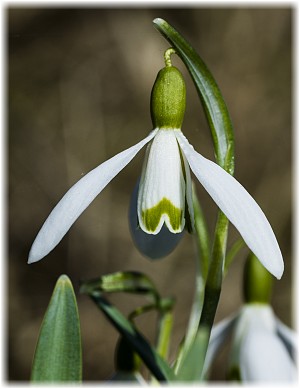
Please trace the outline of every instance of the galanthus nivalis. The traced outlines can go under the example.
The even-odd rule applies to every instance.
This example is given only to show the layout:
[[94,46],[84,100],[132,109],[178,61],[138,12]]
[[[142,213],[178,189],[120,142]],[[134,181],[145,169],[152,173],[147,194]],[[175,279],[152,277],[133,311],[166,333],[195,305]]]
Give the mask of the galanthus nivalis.
[[214,358],[218,353],[221,346],[231,334],[233,335],[232,346],[230,354],[229,368],[229,372],[228,376],[230,380],[246,382],[255,382],[259,383],[268,382],[279,383],[296,381],[297,377],[297,372],[295,359],[297,347],[296,334],[276,317],[271,306],[265,303],[248,303],[243,306],[239,313],[229,318],[225,319],[213,327],[208,350],[205,362],[204,375],[206,375]]
[[206,376],[212,364],[213,360],[218,353],[221,346],[232,334],[232,344],[229,361],[228,378],[235,381],[264,383],[268,382],[279,383],[296,381],[297,375],[296,365],[297,345],[296,333],[280,321],[275,315],[270,303],[272,292],[272,277],[261,264],[253,253],[249,253],[244,269],[243,288],[245,304],[237,313],[215,325],[212,330],[204,368],[204,376]]
[[164,224],[172,234],[181,233],[186,225],[191,231],[194,223],[190,169],[218,206],[238,230],[246,243],[268,270],[277,278],[281,278],[284,266],[282,256],[276,238],[266,217],[258,205],[240,183],[218,165],[199,154],[188,141],[181,130],[185,109],[185,100],[186,96],[185,85],[182,75],[178,69],[169,63],[160,71],[154,84],[151,97],[151,113],[154,129],[147,137],[128,149],[118,154],[100,165],[80,179],[64,196],[50,214],[38,234],[32,246],[29,256],[29,264],[38,261],[52,251],[80,215],[106,186],[135,156],[148,142],[138,193],[137,210],[139,227],[147,234],[158,234]]

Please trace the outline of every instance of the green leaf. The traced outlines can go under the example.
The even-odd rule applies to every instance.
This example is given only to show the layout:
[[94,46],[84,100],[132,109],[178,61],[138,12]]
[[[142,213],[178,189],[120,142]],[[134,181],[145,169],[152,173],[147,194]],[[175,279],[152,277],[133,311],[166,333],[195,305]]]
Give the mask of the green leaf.
[[171,381],[175,379],[172,369],[168,365],[160,356],[135,327],[117,308],[112,305],[102,296],[100,292],[95,291],[89,294],[92,299],[118,331],[130,344],[134,350],[140,357],[158,381]]
[[224,278],[227,273],[231,264],[237,255],[240,251],[240,250],[246,246],[244,240],[241,238],[239,238],[231,247],[228,251],[225,258],[224,273]]
[[171,26],[163,19],[158,18],[153,21],[155,27],[171,44],[186,66],[194,82],[205,112],[211,132],[213,140],[217,163],[232,175],[234,171],[234,137],[232,125],[227,108],[219,88],[214,78],[203,61],[191,45]]
[[199,254],[199,262],[198,260],[199,267],[199,272],[201,272],[201,276],[205,281],[209,267],[211,252],[211,242],[210,235],[208,229],[207,224],[201,205],[196,192],[194,184],[192,187],[192,194],[194,214],[197,243]]
[[118,341],[115,352],[115,363],[116,371],[119,372],[123,372],[132,373],[138,371],[140,366],[140,359],[137,355],[132,348],[130,344],[125,338],[121,336]]
[[196,382],[200,383],[202,379],[202,373],[205,357],[206,352],[210,335],[208,330],[203,328],[198,330],[193,342],[184,356],[181,364],[176,376],[177,381],[190,382]]
[[82,378],[82,362],[81,347],[80,326],[76,300],[71,281],[66,275],[62,275],[58,280],[54,289],[50,302],[43,320],[35,352],[32,369],[31,381],[36,382],[54,383],[57,382],[80,382]]
[[145,294],[151,297],[156,304],[160,298],[158,293],[154,285],[150,279],[142,273],[131,271],[126,272],[118,272],[106,275],[96,279],[82,283],[80,290],[83,293],[91,293],[97,291],[110,293],[119,292],[135,293],[140,294]]
[[198,251],[198,257],[196,257],[196,270],[195,289],[195,293],[192,307],[187,330],[183,341],[180,347],[176,360],[174,369],[176,374],[180,368],[185,356],[195,337],[198,328],[201,315],[204,298],[205,284],[209,266],[210,258],[210,238],[206,222],[199,200],[198,200],[194,185],[192,187],[195,224],[196,235],[195,236],[197,241]]
[[[170,340],[173,323],[173,315],[171,311],[173,306],[174,300],[170,299],[162,300],[161,308],[159,314],[159,320],[158,324],[156,348],[159,355],[166,359],[168,355]],[[164,301],[166,302],[165,306],[163,309]]]
[[[126,330],[127,337],[129,329],[136,332],[138,335],[133,337],[133,340],[141,340],[140,335],[135,328],[133,321],[136,317],[152,310],[158,311],[159,315],[157,346],[157,353],[156,357],[163,365],[165,369],[169,370],[169,374],[173,375],[172,371],[166,364],[160,356],[165,356],[167,349],[171,328],[171,316],[170,312],[174,304],[174,300],[170,298],[161,298],[152,281],[145,275],[138,272],[129,271],[127,272],[119,272],[103,276],[94,280],[84,282],[81,286],[80,292],[89,294],[117,329],[122,335],[122,330]],[[151,299],[151,303],[137,308],[130,313],[128,320],[114,307],[107,302],[101,295],[103,293],[113,293],[115,292],[123,292],[141,294],[145,295]],[[153,361],[150,357],[145,363],[150,363],[149,369],[156,368],[156,365],[151,365]],[[144,357],[149,358],[149,354]],[[138,342],[137,348],[140,343]],[[146,342],[145,338],[143,341]]]

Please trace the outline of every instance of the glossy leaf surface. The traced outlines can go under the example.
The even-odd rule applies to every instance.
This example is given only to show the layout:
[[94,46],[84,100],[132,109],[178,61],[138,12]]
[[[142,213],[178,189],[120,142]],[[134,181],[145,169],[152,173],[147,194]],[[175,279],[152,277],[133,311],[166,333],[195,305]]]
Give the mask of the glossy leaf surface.
[[62,275],[57,282],[42,324],[33,362],[31,381],[36,382],[52,383],[63,382],[80,382],[82,377],[82,365],[81,346],[80,327],[76,300],[71,281],[67,276]]

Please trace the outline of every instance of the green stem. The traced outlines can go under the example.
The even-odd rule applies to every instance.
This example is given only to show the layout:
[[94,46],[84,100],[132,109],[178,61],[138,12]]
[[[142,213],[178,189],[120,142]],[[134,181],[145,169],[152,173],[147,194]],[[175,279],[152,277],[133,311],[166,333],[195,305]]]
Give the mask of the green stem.
[[170,338],[173,322],[173,316],[171,312],[162,312],[160,315],[158,327],[159,327],[158,332],[158,336],[156,349],[158,353],[162,358],[167,359],[168,357]]
[[215,237],[212,254],[212,258],[205,288],[204,300],[201,317],[198,330],[207,330],[209,335],[207,338],[206,351],[207,351],[208,344],[211,331],[214,321],[216,312],[220,297],[223,278],[224,266],[227,242],[228,228],[228,220],[224,214],[219,210],[218,218],[216,226]]
[[171,57],[172,54],[176,54],[176,50],[175,52],[174,48],[170,48],[166,50],[164,54],[165,65],[166,67],[170,67],[172,66]]
[[240,250],[246,246],[244,240],[241,238],[239,238],[232,246],[227,253],[225,258],[224,273],[224,277],[225,277],[227,273],[229,268],[233,261],[236,257]]
[[189,346],[190,342],[194,339],[201,315],[202,307],[204,296],[205,284],[208,272],[210,257],[210,238],[204,214],[196,193],[194,185],[192,186],[195,229],[196,233],[195,236],[197,244],[198,254],[196,258],[196,271],[195,290],[195,294],[187,331],[184,343],[184,348]]
[[187,353],[195,339],[201,315],[204,297],[205,286],[210,260],[210,238],[205,217],[196,193],[194,185],[192,187],[195,228],[195,237],[197,245],[196,267],[195,288],[195,293],[187,330],[179,349],[178,355],[175,362],[174,369],[175,373],[178,373],[182,367]]

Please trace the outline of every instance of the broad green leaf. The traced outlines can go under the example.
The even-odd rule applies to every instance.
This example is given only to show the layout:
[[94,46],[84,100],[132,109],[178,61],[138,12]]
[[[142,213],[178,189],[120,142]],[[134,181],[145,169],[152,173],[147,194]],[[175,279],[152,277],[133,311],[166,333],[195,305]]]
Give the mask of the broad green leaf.
[[82,364],[81,347],[80,326],[76,300],[71,281],[66,275],[62,275],[58,280],[54,289],[50,302],[43,320],[36,348],[32,368],[31,381],[36,382],[52,383],[65,382],[80,382],[82,378]]
[[174,375],[171,369],[165,361],[160,356],[135,327],[117,308],[112,305],[101,295],[101,292],[96,291],[89,294],[92,299],[118,331],[121,335],[124,338],[128,341],[134,350],[140,357],[158,381],[170,381],[174,380]]
[[231,174],[234,172],[234,137],[232,125],[227,108],[219,88],[214,78],[208,68],[192,46],[185,40],[185,38],[163,19],[158,18],[153,21],[155,27],[171,44],[186,66],[193,80],[200,98],[208,121],[212,136],[214,145],[215,153],[218,164]]

